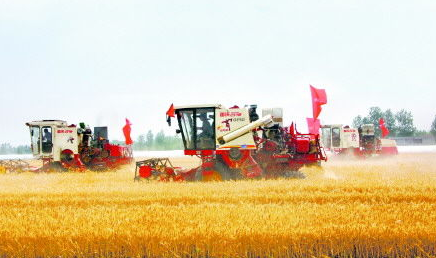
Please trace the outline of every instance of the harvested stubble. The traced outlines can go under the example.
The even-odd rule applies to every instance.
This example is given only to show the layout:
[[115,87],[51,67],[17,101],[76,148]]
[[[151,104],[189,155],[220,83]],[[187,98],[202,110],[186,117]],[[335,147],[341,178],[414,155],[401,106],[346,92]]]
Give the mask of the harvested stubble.
[[323,171],[306,169],[307,179],[196,183],[134,183],[132,167],[110,173],[36,174],[8,174],[0,176],[0,256],[36,257],[45,256],[81,257],[156,256],[252,256],[272,257],[285,256],[305,257],[316,256],[360,256],[364,257],[393,256],[399,257],[436,255],[436,160],[434,154],[414,154],[383,160],[379,159],[360,161],[329,161]]

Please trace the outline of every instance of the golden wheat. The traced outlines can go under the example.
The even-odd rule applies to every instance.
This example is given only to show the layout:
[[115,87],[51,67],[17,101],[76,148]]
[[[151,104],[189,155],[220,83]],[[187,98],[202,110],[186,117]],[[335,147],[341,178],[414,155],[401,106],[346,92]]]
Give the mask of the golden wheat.
[[133,182],[133,166],[118,171],[105,173],[23,174],[10,174],[0,175],[0,256],[31,257],[49,256],[78,257],[93,257],[194,256],[261,257],[361,256],[366,257],[389,256],[430,256],[436,254],[436,160],[434,154],[416,154],[387,159],[340,161],[329,161],[323,170],[305,169],[307,179],[195,183],[159,183]]

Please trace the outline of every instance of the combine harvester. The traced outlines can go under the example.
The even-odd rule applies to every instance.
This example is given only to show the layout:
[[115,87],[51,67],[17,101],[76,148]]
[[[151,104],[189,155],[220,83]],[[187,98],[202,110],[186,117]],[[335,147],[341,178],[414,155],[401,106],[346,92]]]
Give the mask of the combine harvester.
[[323,147],[327,150],[336,155],[353,154],[359,157],[368,157],[376,155],[394,155],[398,154],[398,151],[395,140],[379,138],[375,136],[374,124],[367,124],[363,125],[358,128],[351,128],[348,126],[344,126],[340,124],[336,124],[334,125],[325,125],[321,126],[321,139]]
[[275,108],[263,109],[261,119],[256,112],[256,104],[245,108],[233,107],[229,109],[225,108],[221,105],[171,106],[167,113],[167,121],[171,126],[171,117],[177,117],[178,126],[177,133],[181,133],[185,149],[184,154],[201,158],[201,163],[199,167],[187,170],[174,167],[168,159],[155,158],[137,162],[135,173],[135,181],[143,178],[164,181],[232,180],[246,178],[304,177],[298,170],[305,165],[315,165],[319,166],[322,160],[327,161],[326,156],[321,146],[318,134],[302,134],[297,132],[293,124],[289,127],[282,127],[282,108]]
[[120,146],[109,143],[107,127],[94,127],[94,135],[90,129],[81,123],[79,127],[73,124],[69,126],[66,121],[58,120],[43,120],[26,123],[30,130],[31,142],[31,150],[34,157],[43,161],[43,166],[39,168],[33,168],[23,161],[3,161],[5,170],[12,172],[16,171],[23,172],[28,171],[37,172],[60,171],[84,171],[85,169],[98,170],[113,169],[121,165],[129,163],[133,160],[131,146]]

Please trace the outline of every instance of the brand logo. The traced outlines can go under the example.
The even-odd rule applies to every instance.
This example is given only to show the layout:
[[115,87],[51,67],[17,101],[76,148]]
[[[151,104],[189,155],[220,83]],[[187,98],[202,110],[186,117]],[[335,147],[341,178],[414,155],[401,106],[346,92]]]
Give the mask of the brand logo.
[[73,133],[73,130],[67,130],[69,129],[63,130],[65,129],[60,129],[56,131],[58,132],[56,133]]
[[223,131],[229,131],[231,130],[230,123],[232,121],[231,117],[230,119],[227,119],[221,122],[221,123],[225,124],[226,129],[223,129]]
[[234,112],[220,112],[220,117],[235,117],[242,116],[242,113],[240,112],[236,112],[232,111]]
[[357,141],[357,136],[354,132],[351,136],[352,140],[353,141]]

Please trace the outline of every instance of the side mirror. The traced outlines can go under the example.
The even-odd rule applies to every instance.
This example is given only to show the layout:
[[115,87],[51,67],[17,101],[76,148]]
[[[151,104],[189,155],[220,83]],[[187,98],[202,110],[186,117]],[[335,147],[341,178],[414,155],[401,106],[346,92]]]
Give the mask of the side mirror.
[[181,132],[181,130],[180,129],[176,129],[176,134],[182,133]]

